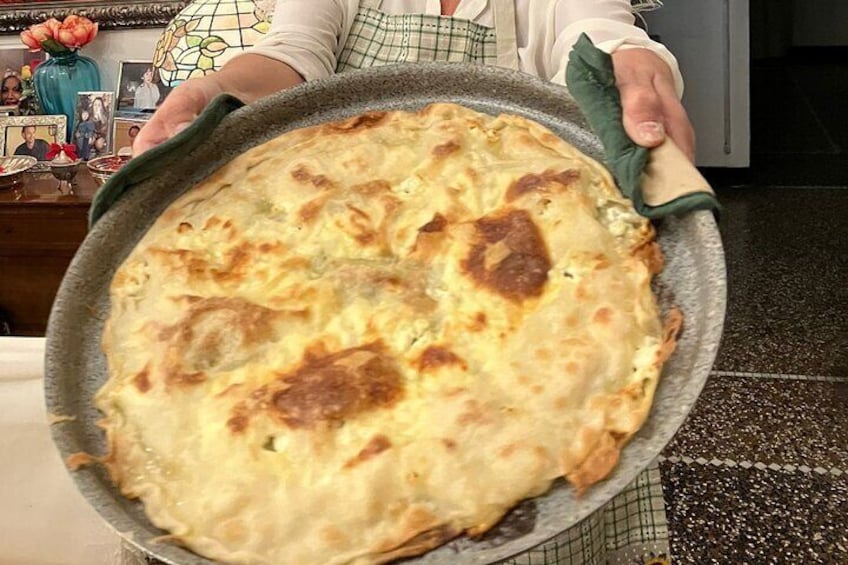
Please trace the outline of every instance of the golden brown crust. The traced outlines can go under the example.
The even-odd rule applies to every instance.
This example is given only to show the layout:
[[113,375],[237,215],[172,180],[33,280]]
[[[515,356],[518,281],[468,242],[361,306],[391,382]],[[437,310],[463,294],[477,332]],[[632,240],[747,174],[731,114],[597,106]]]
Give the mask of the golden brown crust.
[[578,494],[582,493],[590,486],[606,477],[612,470],[618,462],[622,442],[614,437],[612,433],[606,432],[601,435],[590,456],[574,470],[567,475],[567,479],[575,488]]
[[348,469],[352,468],[373,458],[391,447],[391,441],[384,435],[377,433],[369,442],[356,456],[345,463],[344,468]]
[[652,239],[641,244],[633,250],[634,256],[641,259],[647,266],[651,274],[658,274],[662,271],[664,263],[664,257],[660,247],[657,242]]
[[544,241],[538,227],[527,212],[522,210],[512,210],[504,214],[497,214],[480,218],[474,222],[475,234],[475,242],[463,264],[463,266],[472,279],[482,287],[515,301],[520,301],[541,295],[548,277],[551,263]]
[[239,157],[172,204],[118,270],[111,286],[112,310],[103,336],[110,377],[95,399],[105,418],[109,455],[102,461],[125,495],[142,499],[152,522],[204,556],[231,562],[375,563],[418,554],[461,534],[478,535],[492,527],[519,500],[542,493],[561,475],[582,491],[612,471],[621,449],[646,418],[661,365],[674,346],[671,321],[664,332],[650,288],[651,274],[662,267],[652,228],[616,192],[607,171],[537,124],[512,116],[489,117],[454,105],[434,105],[415,113],[379,112],[288,133]]
[[668,360],[676,348],[677,339],[682,329],[684,320],[682,311],[677,307],[673,307],[667,313],[664,321],[663,330],[663,338],[662,343],[657,355],[657,368],[660,369],[666,360]]
[[551,194],[559,190],[567,189],[570,185],[580,177],[580,172],[576,170],[566,170],[556,173],[551,171],[547,171],[541,174],[526,174],[515,181],[511,184],[506,193],[506,202],[513,202],[528,193],[533,192],[540,192],[546,194]]
[[418,533],[411,539],[396,548],[374,555],[372,563],[376,565],[387,563],[406,557],[418,555],[444,544],[458,536],[462,532],[443,525],[433,529]]
[[291,373],[281,375],[270,387],[259,388],[268,400],[267,404],[273,416],[293,428],[310,428],[322,423],[344,420],[372,410],[392,408],[404,395],[402,376],[393,358],[387,354],[383,345],[376,343],[359,347],[347,349],[329,355],[313,356],[307,355],[302,365]]
[[69,470],[74,471],[91,464],[97,462],[97,459],[85,452],[77,452],[68,456],[65,461]]
[[429,345],[422,353],[417,362],[418,370],[422,373],[448,366],[455,366],[461,369],[468,368],[462,358],[445,346],[437,345]]
[[48,411],[47,415],[47,419],[48,425],[52,425],[65,422],[74,421],[76,420],[76,416],[55,414]]
[[150,376],[150,367],[148,363],[147,365],[133,377],[132,381],[140,393],[145,393],[150,390],[151,386],[152,386],[149,378]]
[[340,133],[349,134],[356,133],[361,130],[375,128],[387,119],[390,113],[386,112],[368,112],[340,122],[333,123],[323,126],[317,126],[320,128],[327,131],[327,133]]

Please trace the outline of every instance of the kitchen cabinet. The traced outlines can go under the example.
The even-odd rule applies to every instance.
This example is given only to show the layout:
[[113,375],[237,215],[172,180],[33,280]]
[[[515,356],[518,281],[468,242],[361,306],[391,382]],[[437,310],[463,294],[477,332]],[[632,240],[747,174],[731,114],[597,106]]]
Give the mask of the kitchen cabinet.
[[749,44],[749,0],[668,0],[661,9],[645,14],[649,34],[655,36],[671,50],[678,59],[686,86],[683,101],[697,134],[696,165],[712,167],[747,167],[750,163]]

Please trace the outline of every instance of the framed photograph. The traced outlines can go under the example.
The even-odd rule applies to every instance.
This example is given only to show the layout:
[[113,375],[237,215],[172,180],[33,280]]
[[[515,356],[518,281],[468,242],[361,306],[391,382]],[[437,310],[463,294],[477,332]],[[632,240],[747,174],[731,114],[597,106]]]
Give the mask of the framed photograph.
[[158,70],[153,67],[151,61],[122,61],[120,65],[117,90],[118,97],[117,104],[117,110],[121,111],[144,112],[152,113],[164,100],[173,88],[162,85],[159,75]]
[[98,91],[96,92],[79,92],[75,109],[74,124],[74,130],[71,137],[71,143],[76,145],[78,157],[84,161],[111,154],[114,105],[114,92]]
[[20,75],[23,66],[42,61],[44,56],[42,53],[32,53],[23,45],[6,45],[0,47],[0,76],[2,80],[0,87],[0,106],[17,106],[23,91]]
[[116,116],[114,120],[114,131],[113,135],[114,145],[114,153],[118,155],[132,155],[132,145],[136,137],[146,122],[144,119],[130,118]]
[[46,157],[50,144],[57,143],[64,143],[66,138],[67,122],[67,117],[63,115],[35,115],[26,116],[0,117],[0,152],[3,156],[20,155],[28,155],[33,156],[40,161],[46,161]]

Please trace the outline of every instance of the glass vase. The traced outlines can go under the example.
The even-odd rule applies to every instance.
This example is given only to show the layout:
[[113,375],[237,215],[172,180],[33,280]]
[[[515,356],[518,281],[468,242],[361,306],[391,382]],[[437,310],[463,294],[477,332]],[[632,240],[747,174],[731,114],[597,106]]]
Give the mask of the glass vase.
[[54,55],[37,67],[34,74],[34,81],[36,94],[44,114],[64,114],[67,118],[67,135],[69,140],[73,131],[75,107],[77,102],[77,93],[85,91],[99,91],[101,87],[99,70],[95,61],[90,58],[80,55],[75,51]]

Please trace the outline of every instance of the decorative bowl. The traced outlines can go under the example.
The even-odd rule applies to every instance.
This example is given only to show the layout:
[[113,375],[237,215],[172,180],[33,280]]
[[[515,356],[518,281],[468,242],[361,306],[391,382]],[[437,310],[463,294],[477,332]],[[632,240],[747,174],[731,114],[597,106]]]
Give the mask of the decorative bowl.
[[9,189],[20,181],[24,172],[36,165],[37,161],[36,157],[15,155],[16,156],[0,157],[0,189]]
[[50,171],[53,175],[60,183],[59,189],[63,189],[63,183],[67,183],[69,190],[72,190],[74,179],[76,176],[81,161],[79,159],[66,162],[56,162],[55,160],[50,162]]
[[131,156],[125,155],[107,155],[87,161],[87,166],[92,176],[96,181],[98,186],[102,186],[111,176],[130,160]]

